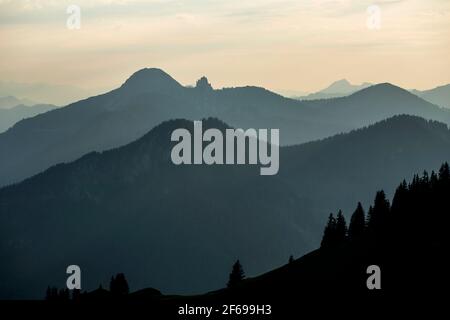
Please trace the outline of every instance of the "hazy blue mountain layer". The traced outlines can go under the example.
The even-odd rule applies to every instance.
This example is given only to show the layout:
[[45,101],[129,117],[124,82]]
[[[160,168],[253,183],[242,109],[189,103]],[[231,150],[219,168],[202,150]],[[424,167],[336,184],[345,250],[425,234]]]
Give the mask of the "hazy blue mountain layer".
[[20,122],[0,136],[0,186],[16,182],[40,172],[57,163],[72,161],[91,151],[100,151],[127,144],[139,138],[163,121],[177,118],[198,119],[212,116],[221,119],[233,127],[254,128],[280,128],[281,143],[285,145],[306,142],[365,126],[395,115],[410,114],[450,124],[450,112],[433,105],[402,89],[389,84],[375,85],[343,98],[302,102],[286,98],[259,87],[244,87],[215,90],[208,84],[206,78],[193,88],[184,87],[160,69],[144,69],[135,73],[119,88],[108,93],[77,102],[64,107]]

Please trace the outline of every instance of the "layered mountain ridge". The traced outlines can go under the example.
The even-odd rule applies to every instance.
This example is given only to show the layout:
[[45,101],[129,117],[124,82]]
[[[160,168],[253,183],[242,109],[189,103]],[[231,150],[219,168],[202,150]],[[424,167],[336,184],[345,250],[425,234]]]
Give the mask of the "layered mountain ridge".
[[[48,285],[59,285],[65,281],[65,267],[76,262],[82,267],[86,290],[97,287],[98,281],[107,282],[107,277],[119,270],[126,273],[134,288],[157,287],[165,293],[195,293],[222,287],[229,267],[237,258],[241,259],[249,276],[256,275],[284,264],[290,254],[300,256],[318,245],[325,217],[331,212],[340,208],[348,215],[353,208],[355,199],[362,202],[382,186],[390,194],[400,180],[422,170],[434,168],[450,157],[450,132],[446,125],[410,116],[398,116],[363,129],[314,142],[280,149],[280,170],[277,176],[259,176],[259,166],[239,165],[186,165],[176,166],[170,161],[171,132],[178,127],[192,131],[193,122],[185,120],[171,120],[156,127],[139,139],[125,146],[100,153],[90,153],[71,163],[58,165],[19,184],[0,189],[0,232],[4,240],[0,246],[0,256],[5,263],[0,267],[0,271],[5,280],[0,286],[0,295],[4,297],[38,297]],[[223,122],[212,119],[204,120],[204,127],[228,127]]]
[[227,88],[218,90],[184,87],[163,71],[158,69],[144,69],[135,73],[119,88],[107,93],[76,102],[65,107],[21,121],[0,136],[0,153],[6,155],[0,159],[0,186],[20,181],[46,169],[56,163],[72,161],[89,152],[105,150],[127,144],[143,135],[161,122],[172,119],[183,118],[192,120],[210,117],[217,117],[234,127],[251,128],[280,128],[282,145],[291,145],[306,142],[359,128],[395,115],[409,114],[450,124],[450,111],[439,108],[397,87],[385,85],[373,86],[347,97],[333,99],[301,102],[283,97],[262,88],[254,87]]

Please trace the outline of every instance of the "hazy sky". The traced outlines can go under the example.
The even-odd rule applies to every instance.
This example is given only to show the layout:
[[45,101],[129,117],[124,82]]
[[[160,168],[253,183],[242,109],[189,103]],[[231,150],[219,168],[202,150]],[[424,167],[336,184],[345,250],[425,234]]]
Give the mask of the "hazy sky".
[[[88,89],[103,89],[117,87],[133,72],[144,67],[160,67],[183,84],[193,84],[201,75],[206,75],[215,88],[253,84],[276,90],[317,91],[337,79],[346,78],[354,83],[369,82],[391,82],[404,87],[423,89],[450,82],[450,0],[298,0],[294,1],[254,0],[193,0],[189,1],[167,0],[101,0],[97,1],[79,0],[0,0],[0,81],[33,82],[72,85]],[[65,11],[71,3],[81,7],[81,29],[69,30],[65,24],[69,15]],[[375,4],[381,9],[380,30],[367,27],[368,7]]]

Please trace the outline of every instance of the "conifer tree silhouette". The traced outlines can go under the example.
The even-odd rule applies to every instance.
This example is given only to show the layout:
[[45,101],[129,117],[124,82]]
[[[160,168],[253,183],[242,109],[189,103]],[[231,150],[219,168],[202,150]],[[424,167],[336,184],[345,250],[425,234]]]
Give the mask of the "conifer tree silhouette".
[[52,287],[54,288],[51,288],[51,295],[50,295],[52,298],[52,300],[58,300],[58,289],[56,287]]
[[408,186],[405,180],[403,180],[403,181],[397,188],[394,195],[392,207],[393,210],[398,211],[404,204],[407,199],[408,190]]
[[390,204],[386,197],[386,196],[383,190],[377,192],[372,210],[369,210],[368,221],[368,231],[374,234],[380,234],[382,229],[385,227],[387,219],[389,215],[390,208]]
[[345,218],[341,210],[339,210],[336,220],[336,227],[335,232],[336,230],[335,240],[337,244],[344,243],[347,237],[347,226]]
[[53,297],[52,294],[52,288],[51,290],[50,286],[48,286],[46,291],[45,300],[50,301],[51,301]]
[[237,260],[234,265],[233,264],[232,270],[229,276],[229,280],[227,284],[227,287],[231,288],[232,287],[239,283],[245,278],[245,274],[242,266],[239,260]]
[[336,220],[333,215],[334,214],[330,213],[326,227],[325,227],[321,243],[321,248],[327,248],[331,246],[335,243],[336,233]]
[[450,170],[449,165],[446,161],[441,167],[439,171],[439,178],[442,182],[446,182],[450,181]]
[[69,301],[70,299],[70,293],[68,289],[66,288],[62,289],[60,289],[58,295],[58,299],[62,301]]
[[434,172],[436,171],[432,171],[431,175],[430,176],[430,186],[433,191],[436,187],[437,187],[439,178],[438,177],[436,173]]
[[114,278],[114,275],[111,279],[110,284],[110,292],[114,295],[118,296],[123,295],[125,295],[129,293],[129,288],[128,283],[124,274],[123,273],[119,273]]
[[358,205],[351,218],[348,231],[348,235],[349,239],[353,241],[359,239],[363,234],[365,230],[365,213],[363,208],[360,202],[358,202]]
[[72,300],[77,302],[80,301],[81,297],[81,290],[79,289],[73,289],[72,292]]

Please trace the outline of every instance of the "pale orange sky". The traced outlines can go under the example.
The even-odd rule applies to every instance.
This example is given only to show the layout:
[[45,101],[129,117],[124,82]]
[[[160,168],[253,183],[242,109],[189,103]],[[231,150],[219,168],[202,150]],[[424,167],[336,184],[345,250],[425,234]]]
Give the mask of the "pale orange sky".
[[[101,0],[97,1],[15,0],[0,0],[0,81],[31,82],[72,85],[87,89],[108,89],[116,87],[135,71],[144,67],[160,67],[183,84],[193,84],[201,75],[206,75],[215,88],[253,84],[281,92],[292,91],[316,91],[339,79],[345,78],[353,83],[370,82],[390,82],[406,88],[426,89],[450,82],[450,1],[446,0],[299,0],[295,1],[251,0],[192,0],[188,1],[166,0]],[[69,30],[66,26],[68,4],[78,4],[81,9],[81,30]],[[372,30],[367,27],[368,7],[373,4],[378,5],[381,11],[380,30]]]

